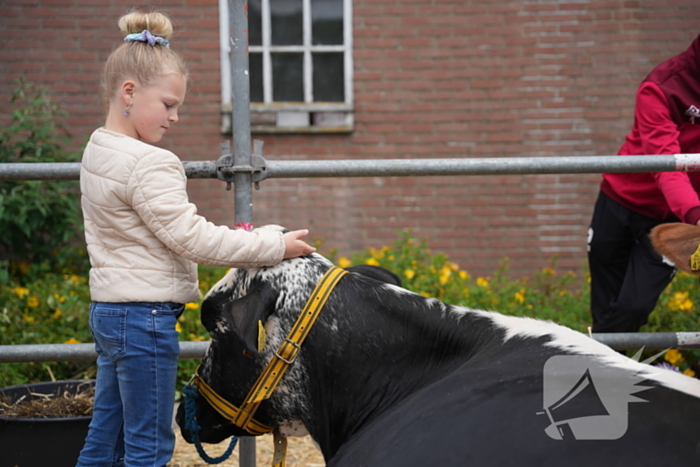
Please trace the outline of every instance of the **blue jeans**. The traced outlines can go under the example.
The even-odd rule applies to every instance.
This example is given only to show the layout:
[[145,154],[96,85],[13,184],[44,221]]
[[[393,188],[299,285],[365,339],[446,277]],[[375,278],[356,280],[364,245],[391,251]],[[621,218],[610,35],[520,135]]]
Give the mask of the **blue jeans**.
[[172,422],[179,352],[178,334],[175,328],[177,319],[184,309],[184,305],[170,302],[163,303],[141,302],[115,303],[93,302],[90,307],[90,326],[98,355],[97,362],[98,366],[93,415],[85,444],[78,460],[78,467],[146,466],[151,467],[164,467],[171,459],[175,442]]

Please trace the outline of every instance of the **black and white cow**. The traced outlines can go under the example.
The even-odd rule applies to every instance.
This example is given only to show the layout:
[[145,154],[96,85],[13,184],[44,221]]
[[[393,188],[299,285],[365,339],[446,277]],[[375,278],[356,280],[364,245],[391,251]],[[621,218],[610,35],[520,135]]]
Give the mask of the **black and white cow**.
[[[582,334],[549,322],[448,305],[357,273],[349,273],[338,283],[294,363],[271,398],[262,404],[254,417],[266,425],[279,427],[285,436],[303,436],[308,432],[320,448],[329,467],[447,466],[700,466],[700,381],[684,375],[639,363],[620,354]],[[317,253],[306,257],[288,260],[273,268],[232,270],[211,290],[202,304],[202,322],[212,336],[212,343],[202,361],[199,375],[219,394],[238,406],[298,316],[309,294],[331,263]],[[202,442],[217,443],[233,435],[246,436],[199,397],[196,409]],[[264,324],[268,341],[260,353],[256,349],[258,320]],[[178,412],[178,423],[183,427],[183,409]],[[185,440],[191,435],[183,428]]]

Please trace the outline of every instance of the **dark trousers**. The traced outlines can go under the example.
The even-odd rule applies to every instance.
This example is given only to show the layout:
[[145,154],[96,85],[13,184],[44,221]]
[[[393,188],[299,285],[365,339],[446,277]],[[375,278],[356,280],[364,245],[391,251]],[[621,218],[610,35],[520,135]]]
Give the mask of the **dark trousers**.
[[588,238],[588,254],[591,279],[591,312],[593,320],[592,332],[637,332],[641,326],[647,323],[648,317],[656,305],[659,296],[671,281],[675,273],[675,268],[668,263],[654,250],[649,238],[650,229],[664,222],[652,219],[637,213],[617,203],[601,192],[596,203]]

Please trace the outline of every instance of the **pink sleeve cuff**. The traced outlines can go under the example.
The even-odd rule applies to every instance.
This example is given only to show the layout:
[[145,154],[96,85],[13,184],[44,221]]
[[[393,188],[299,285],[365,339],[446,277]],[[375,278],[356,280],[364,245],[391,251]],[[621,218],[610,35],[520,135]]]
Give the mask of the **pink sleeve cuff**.
[[690,225],[695,225],[700,219],[700,206],[695,206],[697,207],[692,208],[686,213],[685,218],[685,223],[692,224]]

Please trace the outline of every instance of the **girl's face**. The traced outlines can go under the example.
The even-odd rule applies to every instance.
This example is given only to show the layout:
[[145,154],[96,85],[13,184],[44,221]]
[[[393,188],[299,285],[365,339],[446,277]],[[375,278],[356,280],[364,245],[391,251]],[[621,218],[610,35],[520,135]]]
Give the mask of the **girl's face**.
[[178,122],[178,109],[184,101],[186,92],[186,79],[177,73],[171,73],[160,78],[146,87],[136,86],[134,90],[129,110],[130,114],[126,119],[128,123],[128,135],[148,143],[155,143],[159,142],[172,124]]

